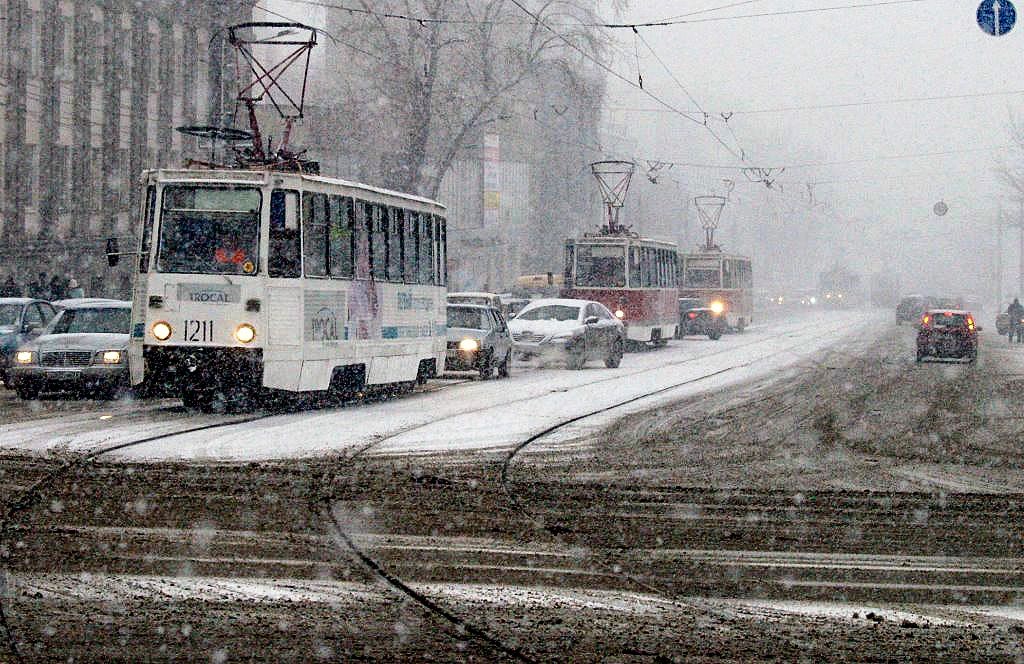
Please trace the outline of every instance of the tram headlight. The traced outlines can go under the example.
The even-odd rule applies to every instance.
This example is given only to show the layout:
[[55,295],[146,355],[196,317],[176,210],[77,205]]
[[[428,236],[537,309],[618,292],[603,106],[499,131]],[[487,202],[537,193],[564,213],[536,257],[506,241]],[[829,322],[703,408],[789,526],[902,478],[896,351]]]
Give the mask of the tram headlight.
[[725,310],[725,305],[721,300],[716,300],[711,302],[709,306],[713,313],[717,315],[722,314]]
[[614,313],[615,317],[620,320],[624,320],[625,318],[625,312],[621,309],[617,309]]
[[172,336],[173,331],[170,325],[164,321],[160,321],[152,325],[151,332],[155,338],[160,341],[166,341]]
[[234,334],[235,339],[239,342],[245,344],[251,343],[255,339],[256,333],[254,327],[247,323],[242,323],[236,327]]
[[459,350],[467,352],[476,352],[479,348],[479,343],[476,339],[472,338],[463,338],[459,343]]

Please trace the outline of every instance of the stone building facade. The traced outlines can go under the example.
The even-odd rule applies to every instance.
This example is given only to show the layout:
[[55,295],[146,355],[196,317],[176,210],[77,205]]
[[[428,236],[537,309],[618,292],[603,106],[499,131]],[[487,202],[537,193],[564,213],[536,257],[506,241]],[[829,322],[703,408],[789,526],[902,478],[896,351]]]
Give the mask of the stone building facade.
[[221,40],[220,26],[251,19],[253,0],[0,0],[0,279],[12,274],[23,284],[40,271],[79,278],[89,295],[126,295],[131,283],[130,261],[109,270],[103,254],[103,239],[118,235],[130,247],[135,239],[134,216],[139,206],[138,177],[143,169],[181,165],[187,139],[173,128],[185,124],[218,124],[221,113],[234,110],[230,82],[222,79],[222,59],[232,51]]

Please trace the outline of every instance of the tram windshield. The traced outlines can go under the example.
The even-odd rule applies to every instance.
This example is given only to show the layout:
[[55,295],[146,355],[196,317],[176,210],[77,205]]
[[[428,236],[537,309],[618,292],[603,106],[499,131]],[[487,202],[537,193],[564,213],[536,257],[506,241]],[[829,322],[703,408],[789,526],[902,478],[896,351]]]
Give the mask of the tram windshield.
[[618,245],[609,246],[595,245],[576,245],[576,251],[577,259],[575,281],[576,286],[607,288],[613,287],[622,288],[626,285],[625,254],[624,246]]
[[161,272],[213,274],[255,274],[258,264],[259,228],[261,192],[254,188],[173,186],[164,189],[160,227],[157,269]]
[[684,286],[690,288],[720,288],[722,285],[720,263],[716,260],[699,260],[688,259],[685,264],[685,281]]
[[85,308],[67,309],[61,312],[49,331],[49,334],[101,333],[122,334],[129,334],[130,328],[131,309],[127,308],[106,307],[102,308]]

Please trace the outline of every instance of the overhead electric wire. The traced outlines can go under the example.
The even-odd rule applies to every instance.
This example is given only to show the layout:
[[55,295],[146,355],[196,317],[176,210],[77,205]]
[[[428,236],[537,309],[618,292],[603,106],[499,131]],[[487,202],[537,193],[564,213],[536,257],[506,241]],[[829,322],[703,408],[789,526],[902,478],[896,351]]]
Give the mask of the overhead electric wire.
[[[861,9],[927,2],[932,0],[889,0],[793,10],[785,10],[718,17],[710,17],[691,19],[685,17],[749,3],[757,0],[747,0],[747,2],[739,2],[660,20],[631,22],[627,23],[592,22],[556,23],[560,27],[592,27],[614,29],[631,29],[661,27],[743,19],[806,14],[854,9]],[[374,10],[318,0],[289,0],[292,2],[387,19],[417,23],[423,26],[430,24],[482,25],[531,25],[521,21],[462,19],[444,19]]]
[[[707,125],[695,119],[665,100],[646,89],[638,85],[627,77],[616,71],[570,40],[545,22],[540,15],[536,14],[524,6],[520,0],[510,0],[515,6],[535,20],[536,24],[545,28],[574,50],[609,74],[645,94],[658,103],[710,131]],[[742,156],[712,131],[711,133],[715,140],[720,144],[731,154],[742,161]]]

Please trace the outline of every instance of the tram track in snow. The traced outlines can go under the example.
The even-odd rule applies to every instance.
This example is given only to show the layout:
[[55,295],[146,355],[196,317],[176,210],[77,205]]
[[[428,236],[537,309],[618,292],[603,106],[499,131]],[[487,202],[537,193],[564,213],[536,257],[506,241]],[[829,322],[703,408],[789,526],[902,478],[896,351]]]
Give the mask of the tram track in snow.
[[[461,634],[468,634],[505,656],[518,661],[532,661],[527,655],[452,613],[390,573],[362,549],[345,530],[330,507],[332,495],[321,488],[311,498],[311,508],[335,530],[339,545],[343,544],[359,562],[396,591],[416,602],[427,612],[452,625]],[[0,530],[0,541],[5,541],[13,518],[17,513],[34,506],[44,488],[55,483],[102,456],[186,434],[247,424],[272,417],[279,413],[262,413],[256,415],[180,429],[96,448],[83,453],[49,472],[9,503]],[[536,399],[538,394],[496,404],[490,404],[429,421],[399,428],[360,446],[325,473],[323,479],[354,467],[359,459],[390,440],[453,418]],[[801,344],[793,344],[765,356],[640,395],[594,412],[567,419],[515,448],[506,465],[528,445],[556,430],[604,412],[747,366],[767,358],[790,352]],[[772,335],[751,340],[707,353],[687,357],[660,366],[678,366],[726,353],[748,346],[767,343],[793,334],[793,329],[786,328]],[[21,660],[1,602],[0,617],[12,654]],[[647,367],[593,381],[589,383],[621,380],[652,370]]]

